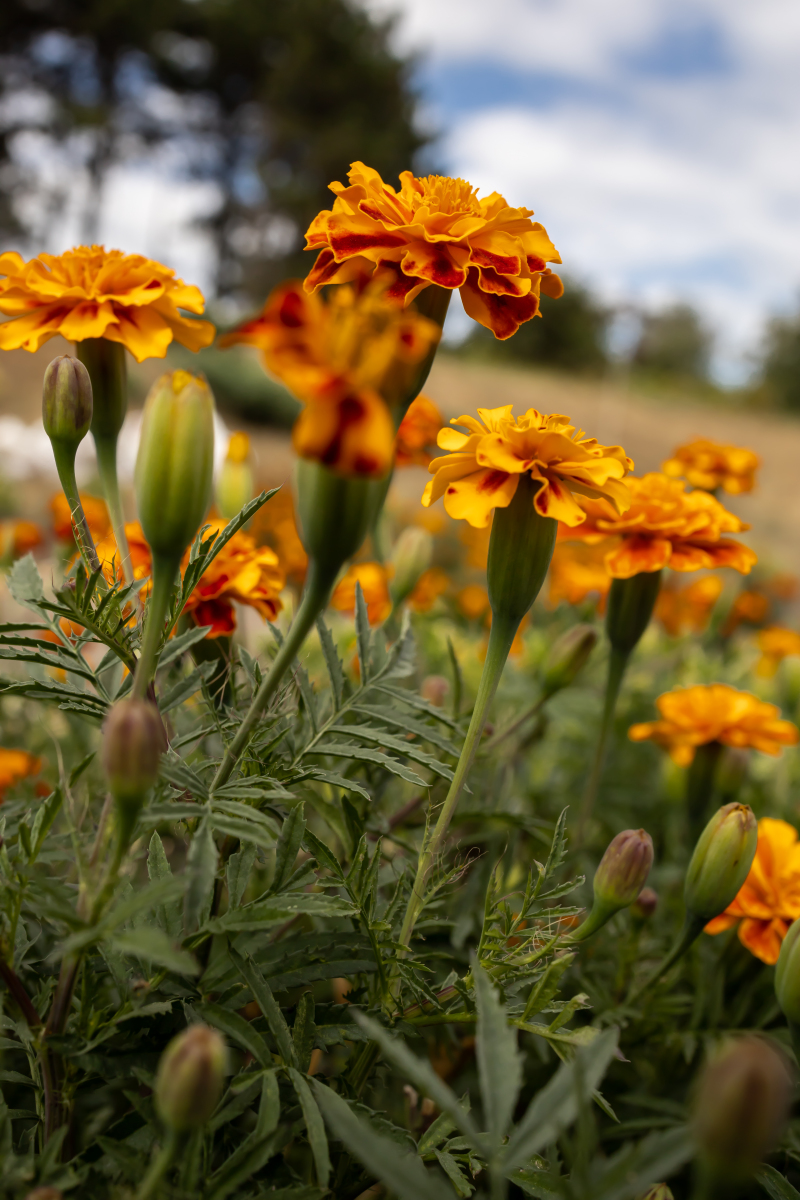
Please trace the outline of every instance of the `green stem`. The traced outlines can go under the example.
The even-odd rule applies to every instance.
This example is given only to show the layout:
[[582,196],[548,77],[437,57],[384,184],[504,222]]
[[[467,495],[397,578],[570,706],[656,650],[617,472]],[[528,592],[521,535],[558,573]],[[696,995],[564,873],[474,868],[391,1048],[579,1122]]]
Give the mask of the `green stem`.
[[143,699],[146,695],[155,670],[157,656],[164,632],[165,622],[172,594],[179,563],[172,559],[154,556],[152,570],[153,589],[146,608],[144,636],[135,675],[132,693],[134,698]]
[[590,937],[606,924],[616,912],[621,911],[616,907],[610,907],[600,903],[595,899],[592,909],[582,924],[564,940],[568,944],[581,942]]
[[499,744],[512,735],[528,721],[539,714],[545,703],[551,697],[547,694],[543,694],[537,701],[520,716],[495,734],[483,744],[481,749],[483,754],[488,754],[494,751]]
[[291,626],[239,729],[227,749],[211,785],[212,793],[228,780],[238,760],[246,748],[264,711],[277,690],[285,673],[298,653],[317,618],[326,606],[334,582],[327,572],[321,572],[313,558],[310,562],[305,592]]
[[424,903],[425,887],[437,857],[441,851],[462,790],[475,756],[488,713],[520,621],[495,616],[492,622],[486,658],[470,723],[453,779],[433,831],[427,838],[420,857],[416,876],[408,903],[399,940],[404,947],[409,946],[414,926]]
[[179,1134],[171,1130],[167,1134],[164,1143],[152,1164],[136,1195],[135,1200],[150,1200],[156,1193],[164,1177],[177,1156],[182,1140]]
[[676,944],[655,970],[626,1001],[626,1006],[631,1007],[636,1004],[647,991],[658,982],[687,951],[697,939],[704,928],[705,922],[702,918],[687,914],[681,934]]
[[74,468],[75,454],[73,450],[67,451],[53,441],[53,451],[60,482],[70,507],[77,545],[85,564],[90,572],[96,571],[100,565],[94,544],[86,520],[79,494]]
[[117,438],[109,439],[95,436],[95,443],[98,467],[102,488],[108,509],[114,536],[119,553],[125,583],[130,584],[134,578],[125,528],[125,523],[117,472]]
[[686,781],[686,812],[689,825],[691,842],[696,842],[706,824],[713,807],[717,769],[723,748],[722,743],[713,741],[697,747],[693,761],[687,770]]
[[612,730],[617,701],[629,658],[631,653],[611,647],[610,653],[602,719],[592,767],[584,793],[579,828],[579,837],[582,835],[593,811],[601,779],[607,751],[609,737]]

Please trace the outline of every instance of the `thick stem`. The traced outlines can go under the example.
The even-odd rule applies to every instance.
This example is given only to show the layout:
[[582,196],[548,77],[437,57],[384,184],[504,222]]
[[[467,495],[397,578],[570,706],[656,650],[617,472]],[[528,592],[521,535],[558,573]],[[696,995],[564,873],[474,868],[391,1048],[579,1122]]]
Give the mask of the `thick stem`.
[[284,675],[298,653],[317,618],[326,606],[334,582],[327,573],[322,573],[312,558],[310,563],[305,592],[292,624],[236,735],[228,747],[212,783],[211,789],[212,793],[228,780],[237,762],[246,748],[264,711],[280,685]]
[[626,1006],[631,1007],[636,1004],[647,991],[658,982],[687,951],[698,938],[704,927],[704,920],[687,913],[681,934],[676,944],[655,970],[626,1001]]
[[580,838],[592,814],[602,776],[607,750],[609,737],[612,730],[617,701],[630,654],[612,647],[610,653],[602,719],[593,762],[584,793],[579,828]]
[[165,622],[179,565],[175,560],[154,556],[152,570],[153,589],[146,608],[144,636],[139,660],[137,665],[132,694],[134,698],[143,699],[146,695],[155,671],[156,659],[164,631]]
[[95,443],[98,467],[102,488],[108,509],[114,536],[120,557],[120,563],[125,583],[130,584],[134,578],[125,528],[125,523],[117,472],[117,438],[109,439],[95,436]]
[[75,458],[74,451],[64,451],[62,447],[53,442],[53,451],[60,482],[70,507],[73,526],[77,545],[85,564],[90,572],[96,571],[100,565],[96,551],[81,503],[75,473]]
[[399,940],[405,947],[409,946],[414,926],[424,903],[425,887],[437,857],[441,851],[462,790],[475,756],[491,703],[520,622],[495,616],[492,622],[486,658],[470,723],[453,779],[433,831],[427,838],[420,857],[416,876],[407,907]]
[[9,993],[17,1004],[30,1028],[36,1028],[43,1024],[24,986],[13,969],[4,959],[0,958],[0,976],[6,985]]
[[146,1175],[139,1190],[136,1194],[135,1200],[150,1200],[156,1193],[164,1177],[177,1156],[183,1139],[175,1132],[170,1130],[167,1134],[164,1143]]

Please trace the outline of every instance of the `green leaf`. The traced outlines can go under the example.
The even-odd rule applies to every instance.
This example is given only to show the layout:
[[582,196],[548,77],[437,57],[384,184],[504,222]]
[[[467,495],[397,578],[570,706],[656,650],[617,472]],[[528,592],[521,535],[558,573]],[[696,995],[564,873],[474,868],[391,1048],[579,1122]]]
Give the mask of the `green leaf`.
[[[166,856],[160,836],[154,831],[150,840],[147,863],[148,875],[151,881],[155,881],[172,878],[172,871]],[[176,900],[158,907],[155,911],[161,927],[168,936],[174,941],[180,940],[182,933],[182,922],[180,909]]]
[[7,578],[7,586],[14,600],[20,605],[40,615],[41,611],[38,603],[44,599],[44,587],[33,555],[29,553],[15,562]]
[[453,729],[457,729],[457,722],[442,709],[435,706],[416,693],[406,689],[396,688],[384,683],[373,685],[373,689],[389,696],[396,702],[400,702],[435,719],[439,722],[448,726]]
[[484,1116],[488,1126],[488,1132],[493,1153],[500,1145],[511,1121],[522,1081],[522,1064],[517,1045],[517,1030],[508,1024],[507,1015],[484,969],[475,959],[472,966],[477,1010],[476,1053]]
[[206,634],[214,627],[210,626],[192,627],[168,642],[158,660],[158,669],[171,665],[195,644],[205,639]]
[[384,731],[361,725],[355,726],[348,725],[343,727],[338,727],[337,731],[351,737],[374,743],[382,747],[387,747],[427,767],[448,781],[452,780],[453,772],[448,767],[444,766],[433,756],[420,749],[416,744],[406,741]]
[[327,1124],[333,1133],[368,1171],[382,1181],[399,1200],[443,1200],[442,1181],[425,1169],[420,1159],[413,1153],[403,1154],[394,1141],[376,1131],[350,1108],[347,1103],[330,1088],[314,1081],[314,1094]]
[[363,686],[367,683],[370,677],[370,652],[371,634],[367,608],[360,583],[357,580],[355,591],[355,622],[358,658],[360,670],[360,678]]
[[160,777],[181,791],[186,791],[190,794],[204,800],[208,798],[208,790],[201,778],[184,760],[173,754],[164,754],[161,760],[159,773]]
[[199,974],[200,968],[192,955],[175,945],[174,941],[160,928],[142,927],[112,936],[109,940],[110,947],[113,952],[128,956],[134,956],[178,974],[189,975]]
[[229,857],[226,869],[226,875],[229,909],[238,909],[245,892],[256,856],[256,846],[251,842],[246,841],[241,844],[240,850]]
[[187,858],[186,877],[186,889],[184,899],[184,928],[187,933],[193,933],[207,917],[211,904],[215,885],[218,856],[209,817],[205,817],[200,823],[191,841]]
[[436,746],[450,756],[458,758],[461,749],[449,741],[433,727],[395,708],[383,707],[375,705],[359,704],[350,706],[349,711],[383,723],[417,736],[421,740]]
[[251,1023],[237,1013],[212,1003],[207,1003],[199,1006],[198,1010],[207,1021],[222,1032],[233,1041],[251,1053],[257,1062],[263,1067],[269,1069],[273,1066],[272,1056],[264,1039]]
[[320,745],[316,745],[310,753],[369,762],[376,764],[395,775],[419,787],[425,787],[429,786],[420,776],[391,757],[369,749],[344,743],[337,742]]
[[46,798],[37,810],[31,830],[31,852],[30,863],[35,862],[43,846],[45,839],[53,824],[61,808],[63,801],[63,794],[60,788],[58,788]]
[[322,1188],[327,1187],[331,1169],[331,1165],[327,1139],[321,1114],[306,1080],[296,1068],[290,1067],[288,1072],[301,1105],[306,1125],[307,1134],[314,1159],[317,1181]]
[[310,1061],[316,1038],[316,1028],[314,1019],[315,1007],[312,991],[306,991],[301,996],[297,1006],[295,1018],[292,1030],[292,1038],[299,1067],[304,1073],[308,1072]]
[[162,714],[170,712],[196,693],[211,680],[217,669],[217,662],[203,662],[198,666],[187,676],[180,680],[170,689],[159,697],[159,708]]
[[319,864],[327,869],[340,881],[344,882],[344,872],[338,860],[328,846],[318,838],[311,831],[306,830],[304,834],[304,844]]
[[295,1050],[287,1024],[269,986],[249,955],[241,955],[234,946],[229,945],[228,952],[240,974],[252,991],[253,995],[269,1025],[278,1046],[279,1053],[287,1065],[296,1066],[297,1062]]
[[756,1175],[756,1180],[763,1188],[772,1200],[800,1200],[800,1194],[772,1165],[764,1164],[760,1168]]
[[207,931],[215,933],[256,931],[274,924],[279,924],[301,914],[319,917],[353,917],[359,912],[349,901],[319,893],[292,893],[262,901],[255,901],[236,910],[227,912],[222,916],[209,921],[206,926]]
[[575,958],[575,954],[563,954],[551,961],[540,978],[531,990],[521,1019],[526,1022],[532,1017],[539,1013],[548,1005],[557,993],[562,975],[571,965]]
[[106,938],[117,929],[146,912],[153,910],[179,895],[183,887],[182,880],[171,877],[150,883],[138,891],[125,895],[105,917],[96,925],[82,929],[70,936],[64,943],[62,949],[65,954],[75,950],[82,949]]
[[344,682],[343,665],[339,656],[330,631],[320,615],[316,623],[322,649],[325,659],[334,699],[334,708],[338,710],[342,703],[344,691]]
[[463,692],[463,675],[461,669],[451,638],[447,637],[447,643],[448,655],[453,676],[453,696],[451,704],[453,716],[457,719],[460,715]]
[[568,809],[564,808],[559,817],[553,835],[550,852],[543,873],[543,881],[547,880],[563,861],[566,853],[566,824]]
[[317,767],[306,768],[301,778],[306,777],[316,781],[329,783],[331,785],[362,796],[366,800],[371,802],[372,796],[363,785],[357,781]]
[[305,827],[304,808],[302,804],[290,810],[284,821],[277,844],[274,875],[270,889],[273,894],[279,893],[289,881],[294,871],[294,866],[302,843]]
[[435,1148],[434,1154],[443,1170],[450,1180],[458,1196],[468,1198],[475,1189],[469,1181],[456,1160],[450,1153]]

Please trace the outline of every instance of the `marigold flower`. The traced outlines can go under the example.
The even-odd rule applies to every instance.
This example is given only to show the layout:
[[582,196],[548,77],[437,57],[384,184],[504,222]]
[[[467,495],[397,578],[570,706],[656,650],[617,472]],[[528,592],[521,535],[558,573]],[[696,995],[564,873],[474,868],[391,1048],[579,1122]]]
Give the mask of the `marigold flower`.
[[43,540],[42,532],[39,526],[32,521],[13,519],[9,519],[0,522],[0,558],[5,560],[18,558],[26,554],[41,544]]
[[[485,572],[488,565],[488,553],[493,521],[493,511],[489,522],[485,528],[476,528],[466,522],[458,527],[458,536],[466,550],[466,566]],[[442,520],[447,519],[442,516]]]
[[360,584],[367,609],[368,618],[370,625],[379,625],[388,617],[392,610],[392,603],[389,590],[390,571],[382,564],[377,562],[368,562],[351,565],[334,590],[330,602],[330,606],[341,613],[354,614],[356,606],[356,585]]
[[0,804],[5,797],[5,793],[9,788],[23,779],[37,774],[41,769],[42,763],[40,759],[21,749],[0,748]]
[[214,326],[208,321],[195,321],[181,315],[179,308],[198,314],[205,310],[202,292],[176,278],[174,271],[152,260],[95,245],[76,247],[58,256],[42,254],[26,263],[15,251],[0,256],[0,311],[13,318],[0,326],[0,350],[23,348],[32,352],[58,333],[73,343],[96,337],[123,344],[139,362],[150,357],[163,358],[173,339],[194,351],[210,344],[214,337]]
[[415,612],[421,614],[429,612],[437,599],[448,591],[450,583],[447,573],[439,567],[431,567],[422,573],[411,592],[406,599],[406,604]]
[[460,590],[456,598],[457,605],[461,613],[470,620],[476,620],[489,610],[489,598],[487,590],[479,584],[469,584]]
[[435,444],[437,435],[444,423],[443,417],[434,402],[421,393],[411,404],[398,429],[395,450],[395,465],[400,466],[409,466],[413,465],[428,466],[432,457],[427,447]]
[[579,605],[593,593],[599,600],[598,609],[602,611],[612,580],[605,566],[605,547],[565,541],[558,541],[549,568],[549,607],[556,608],[563,600],[572,605]]
[[[103,499],[81,492],[80,499],[89,531],[95,543],[107,536],[111,527],[107,506]],[[70,542],[74,540],[70,505],[64,493],[60,491],[50,499],[53,533],[58,540]]]
[[437,324],[414,312],[404,312],[385,296],[385,283],[381,278],[335,290],[326,301],[315,295],[305,295],[301,281],[290,280],[276,288],[268,298],[260,315],[225,335],[219,342],[223,347],[242,342],[259,347],[266,368],[280,379],[305,405],[293,428],[293,444],[297,453],[346,474],[383,476],[392,463],[395,427],[387,405],[401,398],[407,378],[441,336]]
[[427,484],[421,503],[427,507],[443,496],[445,509],[452,518],[465,519],[474,527],[486,527],[494,508],[509,506],[524,472],[540,483],[533,506],[540,515],[562,521],[570,527],[586,521],[586,513],[576,501],[573,492],[592,498],[605,497],[611,502],[612,511],[625,512],[630,502],[625,484],[620,481],[634,465],[619,446],[606,447],[576,431],[566,416],[545,416],[531,408],[520,417],[513,418],[511,404],[491,410],[478,409],[479,420],[465,414],[452,420],[450,424],[467,426],[468,434],[444,427],[437,437],[439,447],[451,453],[433,460],[428,468],[435,478]]
[[769,598],[762,592],[754,589],[747,589],[739,593],[734,601],[722,627],[721,632],[723,637],[731,636],[742,623],[757,626],[763,623],[769,615],[771,606]]
[[785,821],[772,818],[762,818],[758,823],[758,840],[755,858],[749,873],[736,897],[725,911],[705,925],[705,932],[716,935],[738,924],[738,936],[743,945],[760,960],[771,965],[777,962],[782,942],[791,924],[800,914],[800,845],[796,829]]
[[625,480],[630,496],[630,508],[621,516],[603,501],[582,501],[588,519],[569,536],[595,544],[607,538],[621,537],[621,542],[606,554],[605,563],[613,578],[625,579],[641,573],[658,571],[668,565],[674,570],[685,572],[714,567],[731,567],[747,575],[758,558],[754,552],[739,542],[720,536],[725,533],[745,531],[749,526],[730,513],[710,494],[701,490],[686,492],[684,483],[655,472]]
[[714,491],[721,487],[728,494],[739,494],[752,491],[755,483],[755,472],[760,466],[760,457],[750,450],[700,438],[677,448],[671,458],[662,463],[662,471],[668,476],[686,479],[692,486],[709,491]]
[[671,637],[677,637],[686,632],[701,633],[706,629],[713,609],[723,589],[722,579],[715,575],[707,575],[682,588],[669,581],[661,587],[653,613]]
[[298,533],[294,505],[290,488],[285,485],[255,514],[250,529],[256,543],[269,545],[276,553],[288,581],[299,587],[304,583],[308,565],[308,557]]
[[658,697],[655,703],[662,716],[661,720],[631,725],[627,734],[632,741],[653,740],[667,750],[674,761],[684,767],[692,762],[697,746],[716,741],[725,745],[742,748],[752,748],[777,756],[783,746],[796,745],[800,739],[800,731],[792,721],[780,719],[780,709],[776,706],[762,701],[750,693],[738,690],[725,684],[714,684],[675,689]]
[[769,678],[775,675],[780,664],[784,658],[792,656],[800,656],[800,634],[792,630],[780,627],[770,627],[760,631],[757,636],[757,642],[762,656],[756,666],[756,674],[765,678]]
[[501,339],[511,337],[520,325],[539,314],[539,292],[558,298],[564,291],[560,280],[545,264],[562,262],[543,225],[531,221],[532,209],[510,207],[497,191],[480,200],[476,189],[464,180],[438,176],[415,178],[410,171],[402,172],[400,192],[384,183],[378,172],[357,161],[348,171],[349,187],[335,181],[330,186],[336,197],[332,209],[319,212],[306,233],[306,248],[320,252],[304,286],[311,292],[326,284],[348,282],[356,271],[382,269],[393,274],[390,295],[408,304],[431,283],[448,290],[460,290],[465,312]]

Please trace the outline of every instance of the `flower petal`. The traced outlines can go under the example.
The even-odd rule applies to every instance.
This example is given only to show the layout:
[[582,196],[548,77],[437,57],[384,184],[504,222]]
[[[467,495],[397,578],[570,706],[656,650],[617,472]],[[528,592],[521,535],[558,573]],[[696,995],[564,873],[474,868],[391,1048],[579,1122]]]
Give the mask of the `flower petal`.
[[625,579],[641,573],[658,571],[671,562],[672,545],[668,539],[631,535],[623,539],[619,547],[609,552],[605,560],[608,571],[615,578]]
[[508,507],[517,489],[519,477],[499,471],[487,470],[480,470],[449,484],[444,495],[444,506],[449,515],[455,519],[466,519],[471,526],[484,529],[489,523],[493,510],[498,507]]
[[523,297],[515,297],[491,295],[480,289],[477,268],[470,268],[466,282],[461,288],[461,295],[464,308],[468,315],[493,332],[497,340],[506,340],[516,332],[520,325],[535,317],[539,310],[539,297],[533,290]]

